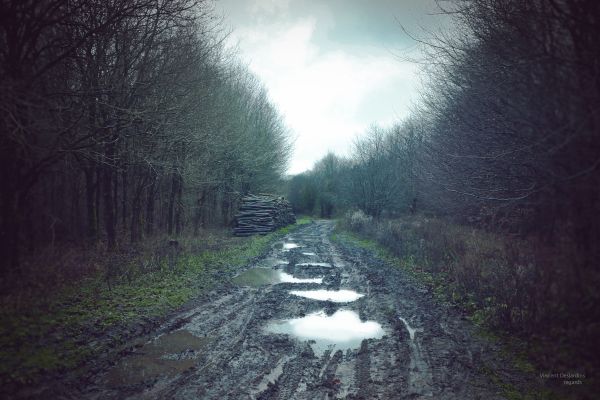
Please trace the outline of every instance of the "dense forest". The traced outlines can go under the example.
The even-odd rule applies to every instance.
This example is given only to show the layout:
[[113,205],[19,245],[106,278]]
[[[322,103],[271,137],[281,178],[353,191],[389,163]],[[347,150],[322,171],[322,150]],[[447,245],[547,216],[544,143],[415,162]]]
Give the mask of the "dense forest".
[[[286,177],[293,148],[292,133],[258,76],[244,63],[213,0],[0,0],[0,394],[20,393],[19,398],[101,398],[104,389],[114,397],[133,396],[229,398],[333,398],[338,395],[356,398],[487,398],[489,392],[509,398],[548,398],[507,396],[506,377],[515,387],[568,385],[541,376],[574,372],[589,399],[597,392],[600,272],[600,4],[597,0],[460,0],[434,2],[453,25],[414,33],[398,25],[398,35],[407,35],[418,47],[417,58],[424,79],[420,95],[407,117],[389,126],[372,125],[357,137],[349,154],[328,153],[306,172]],[[326,328],[312,326],[307,337],[267,328],[303,319],[326,321]],[[335,329],[355,333],[366,326],[379,327],[376,332],[342,348]],[[119,366],[143,375],[138,382],[128,377],[113,387],[105,387]],[[150,373],[121,361],[138,357],[157,370]],[[313,346],[328,333],[334,333],[322,354]],[[161,340],[179,340],[174,349],[159,349]],[[339,301],[330,293],[355,295]],[[243,275],[258,271],[249,284]],[[350,317],[338,324],[335,314]],[[309,297],[315,291],[332,297]]]
[[344,216],[348,227],[382,241],[401,256],[413,255],[437,277],[446,277],[455,289],[454,295],[497,327],[524,337],[551,337],[552,343],[575,343],[580,355],[593,360],[597,350],[593,344],[597,334],[600,240],[600,111],[600,46],[596,37],[600,29],[600,3],[591,0],[555,1],[474,0],[456,2],[445,11],[459,21],[459,34],[414,35],[429,55],[424,65],[428,78],[420,101],[410,117],[390,128],[373,127],[357,139],[350,157],[327,154],[311,171],[294,177],[290,183],[290,197],[297,210],[323,217]]
[[77,246],[101,243],[109,250],[160,234],[177,235],[184,231],[195,234],[204,226],[228,225],[240,193],[273,189],[283,174],[291,148],[287,131],[278,112],[269,101],[265,88],[224,44],[227,34],[210,1],[195,0],[27,1],[17,0],[0,2],[0,133],[0,188],[0,256],[3,278],[21,275],[23,259],[43,247],[63,245]]

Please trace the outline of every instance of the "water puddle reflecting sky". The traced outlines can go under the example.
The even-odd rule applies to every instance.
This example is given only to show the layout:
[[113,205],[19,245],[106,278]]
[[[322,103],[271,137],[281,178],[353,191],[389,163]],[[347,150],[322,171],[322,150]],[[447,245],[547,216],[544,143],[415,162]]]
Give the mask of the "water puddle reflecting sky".
[[350,348],[353,349],[359,348],[363,339],[379,339],[384,335],[384,331],[380,324],[375,321],[361,321],[357,313],[349,310],[339,310],[329,317],[322,311],[310,314],[305,317],[273,322],[266,327],[267,331],[272,333],[287,334],[294,336],[301,340],[314,340],[313,349],[315,352],[321,354],[329,348],[346,349]]
[[314,283],[321,284],[323,280],[323,278],[296,278],[293,276],[284,272],[279,272],[279,278],[281,283]]
[[299,247],[299,245],[295,243],[288,242],[283,244],[283,249],[286,250],[294,249]]
[[287,273],[277,270],[266,268],[259,268],[252,268],[236,276],[231,280],[236,284],[242,286],[260,286],[281,283],[312,283],[321,284],[323,279],[321,278],[306,278],[308,279],[297,278]]
[[332,266],[330,263],[320,262],[312,262],[308,263],[300,263],[296,264],[296,266],[303,267],[317,267],[332,268]]
[[273,257],[267,257],[257,264],[263,267],[276,267],[282,265],[286,265],[290,263],[288,261]]
[[290,291],[290,294],[297,296],[308,298],[316,300],[338,302],[338,303],[351,302],[355,301],[364,296],[363,294],[360,294],[352,290],[343,290],[333,291],[322,289],[317,290],[300,290]]

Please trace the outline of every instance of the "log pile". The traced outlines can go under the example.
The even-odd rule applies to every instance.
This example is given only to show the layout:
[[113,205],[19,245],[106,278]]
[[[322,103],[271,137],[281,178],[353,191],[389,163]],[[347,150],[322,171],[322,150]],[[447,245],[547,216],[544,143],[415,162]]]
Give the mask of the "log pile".
[[266,234],[279,228],[297,222],[291,206],[289,202],[283,198],[271,195],[262,194],[260,195],[247,195],[241,199],[241,205],[239,210],[235,217],[234,236],[248,236],[256,234]]

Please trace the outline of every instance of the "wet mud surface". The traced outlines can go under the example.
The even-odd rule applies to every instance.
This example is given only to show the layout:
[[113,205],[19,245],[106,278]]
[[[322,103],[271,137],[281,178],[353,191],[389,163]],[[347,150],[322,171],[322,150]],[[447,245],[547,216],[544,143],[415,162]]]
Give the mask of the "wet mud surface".
[[[333,244],[330,239],[333,222],[319,221],[301,228],[273,245],[268,255],[226,285],[169,320],[153,333],[137,339],[118,360],[82,382],[66,386],[58,398],[105,399],[338,399],[501,399],[498,389],[481,370],[481,360],[492,356],[495,350],[473,334],[474,328],[454,310],[437,304],[430,292],[400,271],[348,244]],[[320,294],[306,297],[306,293]]]

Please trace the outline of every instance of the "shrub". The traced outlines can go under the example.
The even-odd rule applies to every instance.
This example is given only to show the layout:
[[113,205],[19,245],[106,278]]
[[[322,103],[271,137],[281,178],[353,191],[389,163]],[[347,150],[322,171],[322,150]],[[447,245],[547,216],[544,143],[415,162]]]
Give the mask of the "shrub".
[[540,305],[531,301],[537,287],[534,277],[536,266],[531,248],[527,242],[513,238],[508,238],[465,226],[454,224],[441,219],[412,216],[389,220],[373,220],[360,211],[349,212],[342,223],[347,229],[368,237],[381,244],[401,259],[411,258],[411,265],[416,265],[418,270],[432,275],[432,282],[438,282],[443,287],[438,291],[444,294],[447,299],[460,305],[471,311],[480,310],[477,314],[480,321],[484,315],[487,324],[510,331],[526,329],[527,319],[533,312],[529,309]]
[[352,211],[348,212],[346,217],[348,221],[348,224],[351,230],[357,232],[364,232],[366,228],[367,228],[371,225],[373,221],[373,217],[366,215],[361,209],[356,211]]

